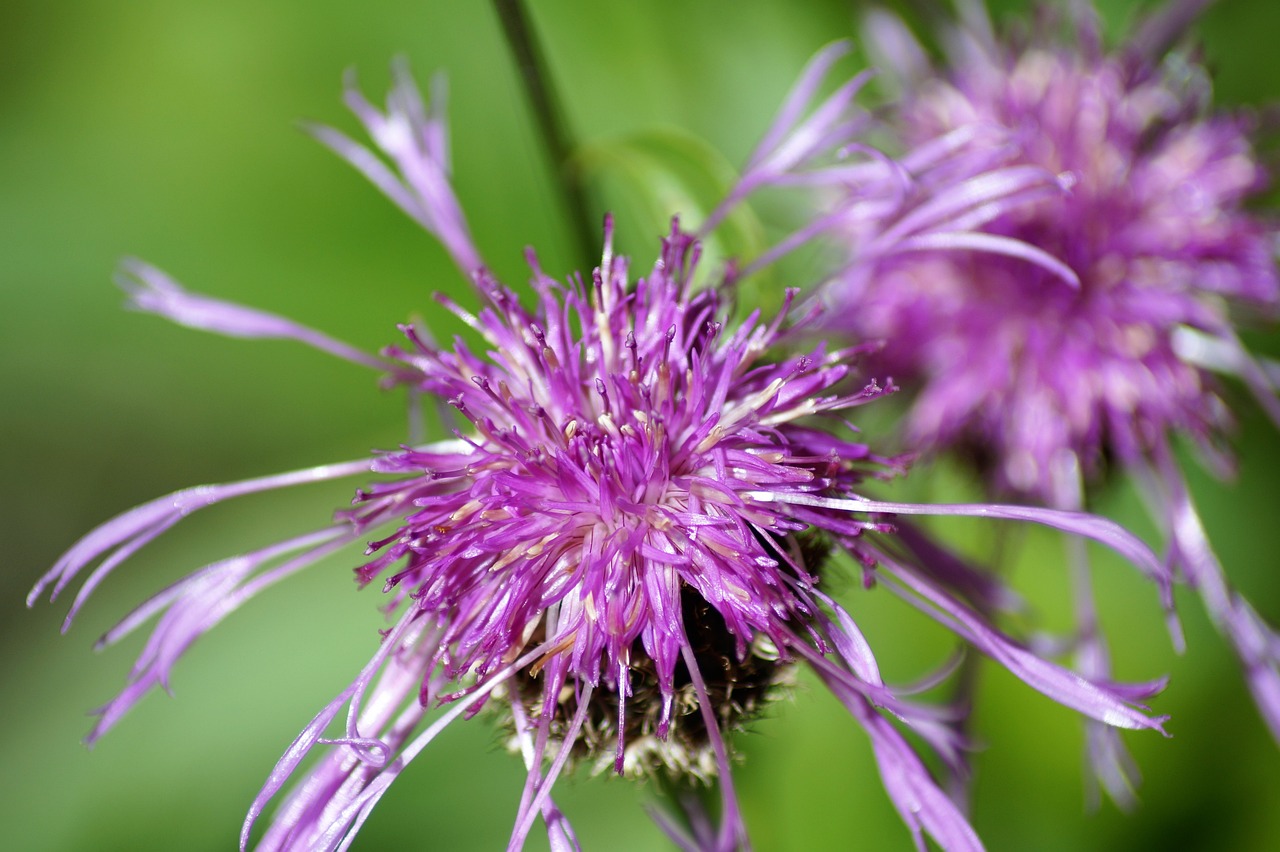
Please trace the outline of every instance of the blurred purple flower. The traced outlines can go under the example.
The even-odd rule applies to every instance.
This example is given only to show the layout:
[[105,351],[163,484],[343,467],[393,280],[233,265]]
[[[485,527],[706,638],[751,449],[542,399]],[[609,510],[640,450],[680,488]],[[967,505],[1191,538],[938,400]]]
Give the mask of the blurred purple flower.
[[[907,442],[914,448],[957,451],[975,461],[995,492],[1069,510],[1083,506],[1085,484],[1098,484],[1111,467],[1135,473],[1145,485],[1176,564],[1242,659],[1257,703],[1276,737],[1280,739],[1280,639],[1229,586],[1205,536],[1170,447],[1175,435],[1189,436],[1225,474],[1231,462],[1218,445],[1229,422],[1229,412],[1210,368],[1235,374],[1247,384],[1272,418],[1280,422],[1276,383],[1242,346],[1234,322],[1240,315],[1273,319],[1280,301],[1275,226],[1245,206],[1268,182],[1250,147],[1248,118],[1212,111],[1207,73],[1182,53],[1166,53],[1204,2],[1173,2],[1142,23],[1128,45],[1110,54],[1101,47],[1092,10],[1077,3],[1078,17],[1062,22],[1047,5],[1035,38],[999,40],[979,2],[960,3],[965,25],[943,32],[949,63],[936,72],[900,21],[882,12],[869,17],[866,37],[903,93],[887,119],[907,149],[956,134],[999,139],[987,149],[1011,170],[1038,169],[1059,175],[1069,192],[1033,199],[1008,196],[989,205],[970,223],[985,238],[1019,244],[1039,255],[974,250],[974,242],[940,240],[926,252],[877,257],[877,240],[897,226],[891,221],[845,230],[855,245],[855,262],[826,288],[831,328],[886,342],[874,364],[912,389]],[[1072,551],[1080,584],[1078,664],[1088,677],[1107,675],[1107,656],[1096,622],[1082,552]],[[1113,737],[1094,731],[1093,755],[1113,798],[1128,799],[1127,758]],[[926,192],[934,174],[917,167],[911,177]],[[1045,254],[1061,260],[1067,271],[1043,261]]]
[[[124,560],[192,511],[244,494],[371,472],[383,475],[323,529],[210,565],[147,600],[101,639],[106,645],[159,617],[122,693],[102,709],[89,741],[101,736],[153,686],[166,684],[174,662],[197,639],[258,591],[354,541],[378,532],[356,574],[362,586],[380,579],[394,623],[366,668],[310,722],[281,758],[249,810],[240,841],[247,848],[256,819],[318,744],[331,746],[291,790],[259,843],[265,849],[345,849],[389,785],[446,725],[491,703],[502,707],[528,771],[509,846],[519,849],[541,815],[554,850],[578,847],[573,831],[550,797],[555,780],[570,763],[590,763],[630,775],[659,770],[721,783],[722,817],[718,827],[695,818],[691,835],[669,820],[663,824],[685,849],[733,849],[748,843],[731,780],[729,733],[757,711],[796,661],[808,664],[869,734],[888,794],[922,849],[926,832],[947,849],[980,848],[974,831],[891,720],[903,723],[957,772],[963,747],[944,709],[909,702],[881,678],[875,657],[853,619],[820,588],[826,552],[839,549],[861,566],[868,585],[880,581],[1046,696],[1108,726],[1162,729],[1140,704],[1164,686],[1082,678],[1001,633],[972,602],[1003,595],[999,587],[887,518],[902,515],[962,515],[1032,521],[1103,542],[1126,556],[1167,591],[1171,578],[1144,545],[1109,521],[1075,512],[993,505],[920,505],[869,501],[858,490],[866,477],[896,474],[900,463],[850,439],[839,414],[892,390],[848,383],[858,349],[777,355],[814,317],[790,318],[791,294],[777,318],[730,321],[725,290],[692,287],[699,243],[674,225],[651,272],[632,282],[627,259],[612,254],[612,224],[606,221],[603,259],[590,278],[555,282],[529,257],[536,303],[530,311],[489,273],[472,241],[450,183],[443,117],[425,110],[410,79],[402,73],[383,113],[349,88],[348,101],[394,167],[335,130],[315,131],[437,237],[475,285],[483,307],[474,314],[446,300],[446,306],[484,339],[487,352],[434,346],[418,328],[404,327],[409,344],[376,357],[274,315],[190,293],[152,266],[132,262],[121,279],[136,306],[190,326],[242,337],[288,337],[388,374],[388,381],[451,405],[459,417],[454,438],[360,460],[167,495],[110,520],[78,541],[36,586],[29,601],[50,588],[54,597],[94,563],[67,616]],[[835,52],[827,50],[800,81],[743,179],[754,187],[794,181],[860,123],[845,118],[856,84],[842,88],[800,120]],[[861,177],[874,210],[900,195],[900,167],[875,159]],[[956,231],[957,217],[937,209],[914,233]],[[854,203],[845,213],[874,219]]]

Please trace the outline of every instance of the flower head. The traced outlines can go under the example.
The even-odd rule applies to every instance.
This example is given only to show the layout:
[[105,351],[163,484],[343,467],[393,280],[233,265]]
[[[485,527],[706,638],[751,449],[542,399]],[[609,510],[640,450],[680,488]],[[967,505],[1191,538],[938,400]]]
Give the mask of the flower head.
[[1234,346],[1228,302],[1272,314],[1280,303],[1273,227],[1244,206],[1266,183],[1247,138],[1248,119],[1209,111],[1209,89],[1203,72],[1175,54],[1162,63],[1131,50],[1101,54],[1086,24],[1073,41],[1042,39],[1026,45],[998,43],[966,30],[952,35],[956,54],[950,67],[935,76],[909,69],[910,50],[898,53],[910,86],[894,113],[895,128],[908,146],[965,130],[1003,136],[1008,163],[1061,175],[1068,192],[1003,207],[982,229],[991,235],[1015,240],[1059,258],[1072,274],[995,252],[943,251],[896,257],[829,290],[830,299],[851,309],[832,314],[859,335],[887,341],[878,362],[894,375],[920,384],[908,421],[914,446],[964,446],[979,456],[994,483],[1009,492],[1056,502],[1053,471],[1069,457],[1079,460],[1088,476],[1100,475],[1107,458],[1125,465],[1147,457],[1177,431],[1208,442],[1226,423],[1218,386],[1202,365],[1186,357],[1191,331]]
[[[1280,639],[1225,582],[1172,458],[1171,441],[1187,435],[1225,467],[1230,460],[1217,448],[1231,420],[1221,387],[1210,367],[1233,373],[1245,381],[1273,418],[1280,422],[1275,385],[1239,342],[1234,323],[1242,316],[1274,318],[1280,303],[1275,224],[1248,207],[1268,181],[1251,148],[1249,118],[1212,110],[1206,72],[1181,53],[1165,53],[1202,3],[1173,1],[1141,25],[1127,46],[1105,52],[1087,6],[1055,36],[1047,7],[1043,31],[1031,39],[1000,38],[977,4],[965,4],[966,24],[945,34],[951,62],[935,72],[899,21],[881,14],[870,26],[905,89],[889,120],[906,147],[953,134],[997,136],[1008,168],[1033,168],[1059,175],[1066,192],[989,204],[978,228],[983,235],[1039,253],[974,251],[959,242],[877,260],[838,277],[826,290],[832,327],[886,343],[875,364],[914,391],[906,426],[912,447],[956,451],[974,462],[994,491],[1065,509],[1083,506],[1085,491],[1116,469],[1138,474],[1169,537],[1171,556],[1242,658],[1260,709],[1280,740]],[[1079,611],[1081,667],[1097,676],[1108,668],[1091,603]],[[1094,745],[1108,789],[1122,802],[1130,795],[1118,747]],[[859,257],[878,235],[851,231]],[[926,187],[931,173],[918,169],[914,179]]]
[[[531,255],[533,308],[495,280],[479,260],[447,180],[441,129],[400,81],[388,115],[352,101],[402,175],[344,136],[323,135],[438,237],[474,282],[483,306],[475,314],[447,303],[484,341],[485,351],[434,345],[416,327],[403,328],[409,343],[374,357],[282,318],[189,293],[155,268],[136,263],[124,280],[137,305],[190,325],[246,337],[289,337],[388,374],[389,380],[451,406],[458,416],[454,438],[351,462],[168,495],[109,521],[73,546],[31,593],[60,589],[98,559],[71,611],[122,561],[192,511],[241,494],[372,471],[385,477],[358,491],[353,505],[321,530],[208,566],[145,602],[103,638],[108,643],[160,616],[124,691],[103,709],[95,738],[159,683],[189,645],[253,594],[351,541],[376,536],[356,574],[362,586],[381,582],[392,624],[365,668],[294,739],[250,809],[240,840],[247,847],[255,821],[318,744],[331,746],[277,809],[261,848],[345,849],[387,787],[447,724],[493,703],[501,707],[528,772],[509,846],[519,848],[540,816],[556,849],[576,848],[578,841],[550,796],[557,776],[574,760],[633,775],[657,771],[720,781],[723,824],[691,838],[669,827],[685,848],[735,849],[747,841],[731,784],[729,732],[761,707],[795,662],[809,664],[868,733],[892,800],[918,840],[926,832],[949,849],[977,849],[978,839],[958,807],[945,795],[891,718],[905,724],[958,771],[962,746],[944,709],[910,703],[882,678],[872,650],[849,614],[825,592],[820,565],[831,550],[851,556],[872,582],[882,582],[1048,697],[1110,726],[1161,729],[1139,703],[1163,686],[1082,678],[1024,647],[981,615],[1003,592],[908,529],[896,537],[893,515],[944,514],[1032,520],[1110,544],[1167,589],[1166,571],[1141,543],[1109,522],[1078,513],[992,505],[926,506],[872,501],[858,491],[867,476],[895,472],[899,464],[856,441],[841,415],[889,390],[849,380],[858,350],[787,352],[780,347],[813,317],[791,318],[790,296],[778,317],[731,319],[723,290],[692,287],[699,243],[674,225],[653,268],[633,281],[627,259],[612,254],[612,224],[606,224],[603,260],[589,278],[550,279]],[[810,122],[805,139],[825,138]]]
[[[781,503],[761,503],[755,495],[843,493],[861,477],[861,468],[886,463],[867,448],[805,425],[803,419],[879,396],[876,386],[845,395],[833,391],[848,372],[845,353],[817,352],[770,362],[781,320],[766,326],[754,315],[727,331],[713,290],[691,293],[688,284],[698,245],[674,229],[651,273],[630,285],[627,259],[606,254],[592,281],[559,285],[535,268],[536,311],[524,310],[515,294],[480,273],[490,306],[469,320],[492,349],[486,359],[459,342],[451,352],[434,349],[409,329],[414,347],[395,356],[422,373],[418,387],[453,406],[467,422],[464,446],[454,453],[410,449],[378,458],[374,469],[400,477],[361,494],[349,517],[360,527],[372,527],[413,507],[394,534],[370,546],[381,555],[357,571],[364,583],[387,574],[383,590],[412,597],[419,609],[447,627],[440,641],[452,649],[445,669],[454,673],[495,671],[539,640],[551,649],[539,662],[541,703],[555,707],[567,681],[594,688],[604,683],[623,700],[631,691],[632,661],[648,656],[661,705],[656,732],[665,739],[676,701],[675,672],[691,649],[682,615],[692,594],[713,608],[742,658],[756,639],[782,646],[814,608],[796,586],[815,581],[805,566],[788,555],[785,537],[808,527]],[[625,760],[620,739],[616,765]]]

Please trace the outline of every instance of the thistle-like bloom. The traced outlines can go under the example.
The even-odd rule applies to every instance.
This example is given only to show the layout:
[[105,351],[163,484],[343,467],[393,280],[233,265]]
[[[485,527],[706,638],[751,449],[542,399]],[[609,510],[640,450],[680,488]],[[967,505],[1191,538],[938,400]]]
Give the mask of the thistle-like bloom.
[[[1171,452],[1173,435],[1187,435],[1219,461],[1217,445],[1230,421],[1220,386],[1207,367],[1233,372],[1247,383],[1273,418],[1280,422],[1274,387],[1240,342],[1232,319],[1245,314],[1273,318],[1280,300],[1275,227],[1245,206],[1267,183],[1250,147],[1247,118],[1212,111],[1206,72],[1180,53],[1161,55],[1203,3],[1178,1],[1146,21],[1125,48],[1109,54],[1100,47],[1093,19],[1066,22],[1066,36],[999,41],[978,3],[964,3],[965,26],[945,34],[950,63],[936,72],[901,23],[885,15],[874,16],[868,29],[905,91],[889,119],[908,148],[944,134],[997,135],[1009,168],[1039,168],[1061,175],[1067,194],[989,205],[979,231],[994,239],[1014,241],[1059,259],[1067,269],[1016,256],[939,244],[937,250],[856,265],[826,289],[832,319],[857,336],[886,341],[876,365],[915,391],[907,422],[912,447],[955,450],[975,460],[995,491],[1066,509],[1082,505],[1084,483],[1097,484],[1112,467],[1136,473],[1149,489],[1176,563],[1240,655],[1259,706],[1276,737],[1280,739],[1280,639],[1228,585],[1207,541]],[[1105,675],[1107,664],[1090,604],[1081,609],[1081,667],[1091,676]],[[1094,744],[1109,789],[1122,800],[1126,795],[1122,763],[1115,748]],[[860,253],[879,235],[853,231]]]
[[[138,306],[191,326],[247,337],[289,337],[387,373],[390,381],[445,403],[459,415],[453,439],[288,474],[176,492],[110,520],[77,543],[35,587],[57,593],[96,561],[68,617],[113,568],[193,510],[246,493],[366,473],[382,474],[324,529],[205,567],[142,604],[102,639],[105,645],[160,616],[124,691],[101,711],[95,739],[167,675],[185,648],[256,592],[354,540],[376,537],[356,575],[362,585],[380,582],[393,623],[368,664],[289,746],[251,807],[240,840],[247,847],[255,821],[318,744],[329,747],[277,809],[260,849],[345,849],[390,783],[452,720],[498,704],[528,771],[509,845],[518,849],[541,816],[555,850],[578,847],[571,828],[550,797],[555,779],[573,761],[629,774],[660,772],[720,782],[724,815],[719,829],[674,835],[688,849],[732,849],[748,845],[733,793],[728,733],[758,710],[795,662],[810,665],[869,735],[889,794],[921,846],[926,832],[948,849],[978,849],[975,833],[891,719],[909,727],[953,767],[962,748],[942,711],[909,703],[881,678],[874,655],[851,617],[822,590],[821,563],[830,549],[850,554],[865,570],[1045,695],[1108,726],[1161,729],[1140,704],[1163,683],[1126,685],[1086,679],[1038,656],[994,627],[971,602],[999,596],[997,586],[888,520],[894,515],[949,514],[1036,521],[1113,546],[1166,588],[1170,579],[1145,546],[1108,521],[1077,513],[991,505],[927,506],[873,502],[859,493],[866,476],[892,473],[898,465],[855,440],[837,414],[876,399],[887,389],[849,381],[855,350],[779,354],[781,345],[812,317],[791,317],[730,319],[720,290],[691,287],[699,244],[674,225],[652,270],[633,282],[626,259],[612,254],[612,226],[606,222],[603,260],[591,276],[559,282],[543,274],[532,255],[534,305],[529,309],[483,267],[449,183],[442,118],[425,112],[408,78],[401,78],[384,114],[351,91],[350,102],[397,170],[333,130],[319,132],[434,234],[473,279],[483,307],[474,313],[446,304],[485,341],[485,351],[432,345],[415,327],[403,328],[410,344],[375,357],[278,317],[189,293],[152,266],[133,264],[122,281]],[[821,109],[788,138],[792,153],[835,132]],[[790,127],[798,118],[792,101],[779,119]],[[794,96],[807,100],[815,83],[807,77]],[[809,158],[785,157],[788,170]]]

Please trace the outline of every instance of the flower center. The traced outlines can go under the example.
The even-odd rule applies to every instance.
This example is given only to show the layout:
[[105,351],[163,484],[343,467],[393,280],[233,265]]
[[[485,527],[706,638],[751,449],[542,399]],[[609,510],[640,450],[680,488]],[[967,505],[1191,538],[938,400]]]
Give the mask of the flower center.
[[[656,664],[637,638],[629,654],[629,692],[622,702],[617,683],[605,683],[592,691],[585,719],[570,752],[575,762],[589,764],[596,774],[614,766],[619,742],[623,743],[622,774],[629,777],[658,777],[678,781],[686,778],[708,783],[717,773],[710,737],[687,665],[682,658],[675,667],[672,696],[665,696]],[[787,692],[796,666],[764,634],[755,635],[740,656],[738,639],[728,627],[723,616],[691,585],[680,587],[681,619],[684,633],[720,729],[728,733],[759,717],[771,700]],[[785,543],[793,559],[816,577],[829,553],[829,543],[818,532],[808,531],[790,536]],[[527,669],[515,676],[511,690],[530,719],[543,714],[544,689],[540,674]],[[561,740],[578,708],[575,685],[571,678],[560,691],[549,732],[553,740]],[[529,640],[535,645],[546,636],[541,625]],[[664,737],[661,728],[669,705],[671,720]],[[778,557],[776,546],[762,539],[765,549]]]

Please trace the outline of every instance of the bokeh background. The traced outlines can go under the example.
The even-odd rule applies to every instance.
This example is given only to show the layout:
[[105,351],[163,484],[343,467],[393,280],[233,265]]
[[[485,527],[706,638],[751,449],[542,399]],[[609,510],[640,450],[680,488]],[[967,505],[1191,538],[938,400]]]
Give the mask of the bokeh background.
[[[57,637],[65,603],[23,608],[28,587],[79,534],[123,509],[173,489],[358,457],[404,439],[404,401],[379,391],[366,371],[288,343],[230,341],[124,311],[109,275],[122,254],[142,255],[200,291],[274,310],[372,350],[396,339],[394,324],[418,316],[447,334],[454,326],[434,313],[431,291],[465,292],[441,250],[352,171],[297,130],[295,119],[313,118],[355,129],[337,100],[342,69],[355,67],[375,98],[385,89],[391,56],[406,55],[422,79],[438,68],[449,73],[457,186],[481,248],[506,281],[522,281],[522,247],[536,244],[549,272],[578,267],[501,32],[487,2],[279,0],[5,0],[0,7],[0,533],[0,847],[17,850],[230,849],[246,808],[283,748],[373,652],[381,622],[375,590],[355,591],[348,552],[264,594],[195,646],[175,672],[172,697],[152,695],[90,753],[78,741],[91,724],[84,714],[121,685],[142,637],[97,656],[91,642],[143,595],[217,557],[315,527],[350,496],[347,482],[245,500],[190,518],[111,577],[66,638]],[[1123,678],[1173,677],[1156,710],[1173,715],[1170,740],[1154,734],[1128,737],[1147,778],[1136,813],[1085,809],[1076,718],[988,666],[975,724],[982,743],[973,814],[991,849],[1280,849],[1280,754],[1251,707],[1232,656],[1190,599],[1184,611],[1191,652],[1177,658],[1166,642],[1152,592],[1125,565],[1098,554],[1104,614]],[[644,172],[654,129],[695,140],[726,163],[741,163],[801,66],[823,43],[853,34],[855,9],[847,2],[586,3],[545,0],[529,4],[575,132],[633,171]],[[864,736],[822,689],[802,676],[793,694],[741,739],[737,780],[759,850],[906,849],[910,841],[883,792]],[[505,844],[524,771],[484,716],[451,729],[404,773],[366,827],[355,848],[495,849]],[[1273,427],[1249,413],[1240,422],[1241,477],[1231,485],[1194,477],[1207,528],[1232,576],[1273,623],[1280,620],[1278,445]],[[1226,0],[1206,14],[1199,29],[1221,103],[1260,106],[1280,97],[1279,8],[1263,0]],[[583,773],[558,785],[558,798],[588,849],[666,849],[643,810],[652,790]],[[838,572],[834,582],[869,634],[889,675],[905,680],[946,658],[947,640],[888,594],[864,594]],[[1010,547],[1016,582],[1052,622],[1067,590],[1055,536],[958,523],[944,529],[965,550]],[[619,224],[641,265],[650,261],[660,225],[636,206]],[[1152,535],[1135,495],[1120,488],[1098,508]],[[958,473],[923,470],[917,493],[949,496],[970,487]],[[1120,33],[1137,5],[1110,1],[1104,6],[1110,31]],[[1276,353],[1277,335],[1262,334],[1253,343]]]

